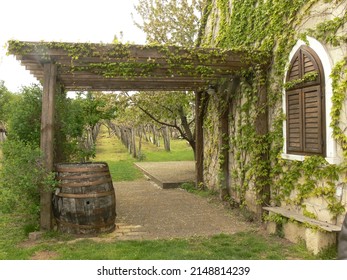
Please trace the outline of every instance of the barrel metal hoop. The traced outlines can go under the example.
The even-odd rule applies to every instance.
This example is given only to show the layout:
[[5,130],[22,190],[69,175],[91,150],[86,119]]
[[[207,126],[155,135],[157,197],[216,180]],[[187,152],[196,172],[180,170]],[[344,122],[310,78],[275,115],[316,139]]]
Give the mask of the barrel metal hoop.
[[105,178],[97,180],[84,182],[78,182],[60,183],[59,186],[60,188],[73,187],[71,188],[78,187],[84,187],[95,186],[107,183],[112,183],[112,180],[110,176],[109,178]]
[[77,174],[71,175],[62,176],[62,174],[58,174],[57,179],[58,180],[72,180],[87,179],[89,178],[106,176],[109,177],[110,175],[111,174],[107,171],[105,171],[101,172],[88,174],[81,174],[75,175]]
[[115,219],[111,221],[101,225],[80,225],[67,222],[63,221],[59,219],[56,219],[58,224],[59,224],[70,227],[74,228],[91,229],[96,229],[103,228],[107,226],[110,226],[115,225]]
[[75,172],[85,172],[102,171],[109,171],[109,170],[108,166],[99,166],[91,167],[93,166],[85,167],[69,167],[57,166],[56,169],[56,171],[61,172],[70,172],[68,173]]
[[63,193],[59,193],[55,195],[61,197],[66,198],[93,198],[109,196],[115,193],[113,192],[115,191],[109,191],[107,192],[93,193],[83,194],[79,194]]

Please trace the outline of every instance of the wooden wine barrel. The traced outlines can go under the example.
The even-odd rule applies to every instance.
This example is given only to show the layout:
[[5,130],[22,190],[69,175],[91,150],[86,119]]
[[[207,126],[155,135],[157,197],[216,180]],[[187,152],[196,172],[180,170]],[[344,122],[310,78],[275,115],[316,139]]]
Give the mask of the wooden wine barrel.
[[53,213],[58,225],[58,229],[62,232],[77,234],[95,234],[111,232],[115,229],[116,205],[115,192],[107,163],[100,162],[94,163],[64,163],[56,165],[57,179],[59,182],[58,187],[53,197]]

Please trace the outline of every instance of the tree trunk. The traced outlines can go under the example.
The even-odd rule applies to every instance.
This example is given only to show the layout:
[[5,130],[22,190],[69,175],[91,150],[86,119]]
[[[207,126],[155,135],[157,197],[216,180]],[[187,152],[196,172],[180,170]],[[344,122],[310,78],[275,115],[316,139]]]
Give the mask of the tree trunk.
[[142,142],[143,132],[143,128],[142,126],[139,130],[139,136],[138,149],[138,153],[137,157],[140,159],[141,159],[142,151]]
[[137,128],[133,127],[129,130],[131,131],[131,153],[134,159],[135,158],[137,157],[136,144],[136,129]]
[[159,147],[160,146],[159,135],[157,130],[154,124],[153,126],[152,124],[151,128],[152,132],[153,139],[152,137],[152,142],[155,146]]
[[230,196],[229,173],[229,138],[230,134],[229,127],[229,115],[232,110],[232,96],[234,96],[240,84],[240,79],[235,77],[232,81],[221,85],[219,89],[220,96],[218,112],[220,112],[219,117],[219,135],[220,157],[219,167],[220,177],[220,197],[223,201],[225,198]]
[[170,142],[170,135],[169,130],[167,126],[164,126],[161,128],[162,132],[163,139],[164,145],[165,151],[171,152],[169,151],[171,151]]

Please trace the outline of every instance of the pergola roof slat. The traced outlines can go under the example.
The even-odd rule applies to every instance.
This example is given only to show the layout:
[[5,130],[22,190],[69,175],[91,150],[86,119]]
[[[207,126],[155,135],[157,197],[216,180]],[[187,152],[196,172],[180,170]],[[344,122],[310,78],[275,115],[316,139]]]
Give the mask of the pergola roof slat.
[[43,42],[27,42],[9,41],[9,53],[15,55],[32,75],[42,82],[44,63],[55,63],[57,67],[57,80],[67,89],[71,90],[83,88],[89,88],[97,90],[183,90],[193,90],[199,87],[205,87],[212,82],[222,78],[229,77],[238,71],[246,68],[253,64],[266,64],[266,62],[253,58],[247,51],[236,51],[207,48],[186,48],[175,46],[151,46],[110,44]]

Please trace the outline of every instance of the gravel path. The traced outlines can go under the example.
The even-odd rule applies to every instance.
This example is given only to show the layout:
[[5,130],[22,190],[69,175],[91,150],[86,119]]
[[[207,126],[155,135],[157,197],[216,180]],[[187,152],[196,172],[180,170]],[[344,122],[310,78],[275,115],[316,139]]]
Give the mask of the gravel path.
[[128,182],[118,182],[114,184],[116,190],[117,228],[114,233],[118,239],[155,239],[196,236],[208,236],[221,233],[233,233],[246,230],[257,229],[257,225],[246,222],[243,217],[238,215],[231,210],[224,207],[221,203],[189,193],[181,189],[163,189],[151,181],[143,179],[138,181]]

